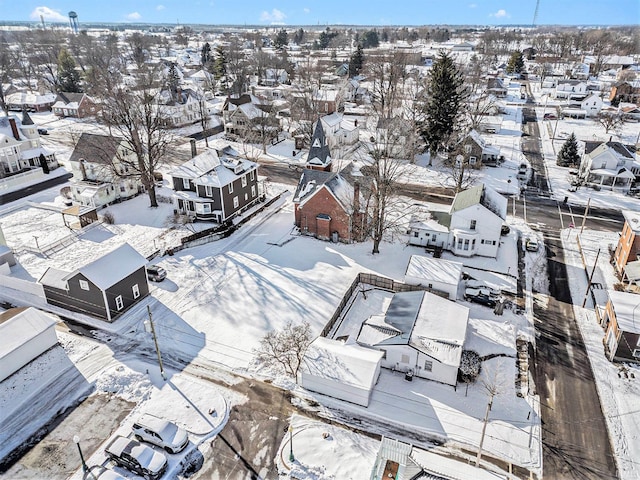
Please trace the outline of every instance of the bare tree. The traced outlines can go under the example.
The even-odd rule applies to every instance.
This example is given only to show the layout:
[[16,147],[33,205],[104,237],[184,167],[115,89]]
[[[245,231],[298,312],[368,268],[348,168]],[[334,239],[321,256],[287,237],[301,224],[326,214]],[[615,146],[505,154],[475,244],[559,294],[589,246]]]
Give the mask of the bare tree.
[[114,174],[121,177],[136,178],[140,180],[148,195],[151,207],[158,207],[155,189],[155,173],[158,167],[164,163],[167,150],[173,138],[167,127],[167,122],[162,108],[159,104],[159,94],[162,84],[158,84],[158,78],[163,78],[153,70],[149,69],[139,74],[137,87],[134,91],[120,85],[110,92],[105,92],[107,96],[103,100],[102,119],[111,132],[124,139],[125,148],[130,154],[116,160],[126,169],[114,168]]
[[265,335],[261,341],[260,346],[253,351],[257,360],[263,364],[277,368],[292,377],[296,378],[305,353],[311,341],[311,333],[310,324],[306,322],[296,325],[289,321],[281,331],[272,330]]
[[509,379],[506,373],[506,366],[503,359],[498,360],[494,360],[490,366],[485,365],[481,372],[480,383],[488,398],[488,402],[484,420],[478,452],[476,460],[476,467],[478,467],[480,462],[485,434],[490,412],[492,408],[495,397],[502,394],[506,393],[509,385]]
[[205,141],[206,147],[209,147],[208,140],[208,130],[211,119],[208,111],[206,99],[203,95],[199,95],[197,109],[198,107],[199,123],[200,123]]
[[296,82],[289,91],[287,98],[290,108],[292,122],[295,127],[295,133],[302,135],[306,145],[310,144],[313,132],[313,125],[320,115],[320,103],[321,97],[318,93],[320,88],[320,80],[323,70],[313,63],[311,59],[307,58],[306,62],[299,66],[296,76]]
[[377,57],[368,54],[365,66],[367,75],[372,83],[371,94],[372,92],[372,104],[377,115],[381,118],[392,118],[400,103],[402,87],[403,89],[406,78],[406,65],[407,59],[406,55],[378,55]]
[[618,131],[622,126],[626,122],[621,112],[602,112],[596,117],[596,121],[605,129],[605,133],[607,134],[611,131]]
[[3,39],[0,42],[0,107],[8,117],[8,107],[6,103],[4,89],[4,84],[11,82],[16,66],[16,57],[10,49],[8,44]]

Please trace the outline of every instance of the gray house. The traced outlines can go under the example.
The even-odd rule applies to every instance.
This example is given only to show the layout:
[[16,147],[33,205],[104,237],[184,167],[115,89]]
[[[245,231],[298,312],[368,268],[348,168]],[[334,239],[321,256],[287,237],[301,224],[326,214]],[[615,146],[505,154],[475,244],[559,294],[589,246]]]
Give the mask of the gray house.
[[133,305],[149,294],[149,288],[145,267],[147,259],[126,243],[111,252],[88,264],[72,272],[48,268],[39,281],[43,286],[47,303],[72,311],[94,316],[111,322]]
[[170,173],[173,183],[174,194],[173,198],[175,207],[178,212],[194,217],[199,220],[205,220],[221,223],[259,202],[260,198],[258,187],[258,164],[242,157],[229,146],[219,149],[209,149],[191,159]]

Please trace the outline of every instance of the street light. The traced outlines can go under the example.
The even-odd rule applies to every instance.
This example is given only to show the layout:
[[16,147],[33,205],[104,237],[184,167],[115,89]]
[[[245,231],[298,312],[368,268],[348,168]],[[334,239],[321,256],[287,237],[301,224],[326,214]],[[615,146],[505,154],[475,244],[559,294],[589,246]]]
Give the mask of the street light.
[[293,451],[292,436],[293,429],[292,425],[289,426],[290,442],[290,448],[289,461],[294,463],[295,459]]
[[84,473],[85,473],[89,471],[89,469],[86,463],[80,446],[80,437],[76,434],[73,438],[73,440],[76,444],[79,452],[82,464],[82,468]]

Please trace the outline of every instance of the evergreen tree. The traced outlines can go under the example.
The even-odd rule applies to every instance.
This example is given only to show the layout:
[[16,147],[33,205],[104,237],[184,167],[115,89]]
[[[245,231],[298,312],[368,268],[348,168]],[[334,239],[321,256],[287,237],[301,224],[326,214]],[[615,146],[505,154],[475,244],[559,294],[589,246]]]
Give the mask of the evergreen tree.
[[437,153],[448,141],[455,128],[456,122],[461,113],[466,94],[463,75],[452,59],[447,53],[441,52],[434,63],[429,75],[429,82],[427,88],[427,99],[424,106],[424,114],[425,120],[421,129],[421,134],[429,148],[432,160]]
[[287,31],[283,28],[278,32],[274,41],[274,46],[277,50],[281,50],[285,48],[287,46],[288,42],[288,36]]
[[521,51],[516,51],[511,54],[508,62],[506,70],[507,73],[514,73],[521,74],[524,70],[524,60],[523,55]]
[[211,56],[211,47],[210,45],[207,41],[203,46],[201,52],[201,66],[206,67],[212,59]]
[[575,166],[579,164],[580,158],[578,151],[578,146],[576,137],[574,133],[572,132],[568,139],[563,145],[558,153],[557,158],[557,164],[560,166]]
[[227,64],[226,55],[223,48],[219,45],[216,49],[216,52],[213,69],[213,73],[216,80],[219,80],[226,75],[227,69]]
[[177,71],[175,64],[172,63],[168,70],[167,77],[167,86],[172,93],[174,94],[177,92],[180,81],[180,78]]
[[364,61],[363,50],[362,46],[358,43],[356,50],[352,55],[350,59],[349,66],[349,77],[353,77],[359,74],[362,69]]
[[61,92],[81,92],[82,90],[80,83],[80,75],[76,68],[76,62],[66,49],[62,48],[58,56],[58,63],[57,78],[58,90]]
[[379,45],[379,37],[377,31],[373,30],[369,30],[364,33],[362,37],[362,42],[363,48],[377,48]]
[[305,33],[303,29],[301,28],[299,28],[295,33],[294,35],[293,42],[298,45],[299,45],[302,43]]

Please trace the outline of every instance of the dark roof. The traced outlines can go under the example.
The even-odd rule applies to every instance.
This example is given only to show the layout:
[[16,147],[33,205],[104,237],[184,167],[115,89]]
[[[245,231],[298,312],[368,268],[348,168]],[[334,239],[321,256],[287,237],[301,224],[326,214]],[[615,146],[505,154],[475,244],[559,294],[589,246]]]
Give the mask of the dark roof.
[[22,121],[22,125],[34,125],[34,123],[33,121],[26,110],[24,112],[23,110]]
[[331,162],[331,157],[329,148],[325,133],[320,120],[317,120],[315,128],[311,141],[311,147],[307,159],[307,163],[325,165]]
[[[314,193],[319,185],[323,185],[338,174],[337,173],[320,170],[304,169],[293,197],[294,201],[300,202],[310,195]],[[315,189],[310,186],[311,182],[315,182]]]
[[82,99],[85,95],[85,93],[65,92],[59,92],[56,101],[61,101],[67,104],[74,102],[80,103]]
[[[620,155],[621,155],[630,159],[634,159],[633,153],[636,149],[631,145],[625,145],[619,142],[609,141],[611,142],[606,142],[606,145]],[[589,154],[605,142],[585,141],[585,154]]]
[[76,145],[70,158],[70,161],[76,161],[85,160],[89,162],[100,163],[109,163],[115,158],[118,147],[123,140],[117,137],[87,133],[82,133]]
[[414,291],[412,292],[402,292],[394,294],[388,307],[385,316],[385,322],[399,330],[401,333],[379,343],[381,344],[390,344],[401,345],[408,344],[425,295],[425,291]]

